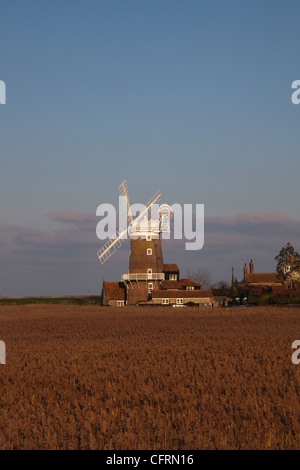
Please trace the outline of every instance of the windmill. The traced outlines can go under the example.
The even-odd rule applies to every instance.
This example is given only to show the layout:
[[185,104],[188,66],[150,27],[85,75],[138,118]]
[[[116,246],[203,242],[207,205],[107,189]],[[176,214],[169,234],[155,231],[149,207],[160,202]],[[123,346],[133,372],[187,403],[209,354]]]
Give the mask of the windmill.
[[165,234],[170,232],[170,226],[169,222],[172,215],[172,210],[167,204],[161,205],[158,214],[158,218],[148,218],[149,212],[153,205],[159,202],[161,198],[161,192],[157,191],[137,217],[133,218],[130,205],[126,180],[125,179],[119,187],[119,191],[127,211],[127,228],[119,227],[115,237],[108,240],[100,249],[97,254],[99,259],[102,264],[106,262],[117,250],[125,241],[129,237],[131,241],[130,257],[129,264],[129,272],[122,275],[122,280],[126,287],[127,293],[127,300],[130,303],[146,300],[151,290],[158,287],[158,283],[164,280],[163,265],[163,260],[160,234]]

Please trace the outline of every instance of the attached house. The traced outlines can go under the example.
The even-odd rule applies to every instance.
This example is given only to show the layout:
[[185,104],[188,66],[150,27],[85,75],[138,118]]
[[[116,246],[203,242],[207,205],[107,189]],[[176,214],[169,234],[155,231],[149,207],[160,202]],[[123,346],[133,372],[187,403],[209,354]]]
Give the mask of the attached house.
[[180,279],[179,282],[182,287],[183,288],[187,290],[199,290],[201,289],[201,285],[189,279]]
[[[185,304],[191,303],[201,306],[207,306],[212,307],[214,304],[214,298],[212,290],[201,290],[201,285],[189,279],[179,279],[179,270],[176,264],[164,265],[164,276],[168,279],[158,282],[158,288],[151,289],[145,298],[141,303],[146,304],[162,305]],[[103,282],[103,305],[116,306],[121,306],[131,304],[128,302],[126,282]]]
[[[192,303],[197,305],[213,307],[214,301],[212,290],[201,290],[201,285],[189,279],[178,279],[176,280],[166,280],[161,282],[160,289],[153,290],[151,294],[152,302],[150,303],[157,305],[162,305],[185,304]],[[167,265],[170,266],[177,266],[175,265]],[[175,272],[174,267],[172,272]],[[179,269],[178,274],[179,276]]]
[[197,304],[200,306],[212,307],[214,302],[212,290],[197,290],[175,289],[169,289],[165,290],[164,289],[160,290],[156,290],[152,291],[152,303],[158,305],[184,304],[190,303]]
[[105,282],[104,280],[103,285],[103,305],[114,306],[124,306],[126,302],[126,291],[125,286],[123,282]]
[[180,274],[178,266],[174,263],[169,263],[171,264],[164,264],[163,267],[164,278],[167,282],[168,280],[172,281],[176,281],[179,280],[179,274]]

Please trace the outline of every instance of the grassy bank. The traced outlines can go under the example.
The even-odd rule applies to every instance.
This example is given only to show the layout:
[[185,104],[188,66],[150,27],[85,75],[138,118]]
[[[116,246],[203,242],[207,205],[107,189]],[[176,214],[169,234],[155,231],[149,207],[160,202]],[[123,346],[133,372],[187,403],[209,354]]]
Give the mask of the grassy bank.
[[0,298],[0,305],[18,305],[39,304],[63,304],[86,305],[101,305],[101,296],[83,296],[77,297],[36,297],[14,298]]

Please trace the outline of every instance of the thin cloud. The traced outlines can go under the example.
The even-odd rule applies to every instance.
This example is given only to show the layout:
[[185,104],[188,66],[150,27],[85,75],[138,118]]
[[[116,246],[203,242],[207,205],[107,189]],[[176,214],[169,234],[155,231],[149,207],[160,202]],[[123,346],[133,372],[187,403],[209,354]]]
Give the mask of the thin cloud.
[[274,229],[278,233],[283,233],[288,232],[294,235],[300,236],[300,221],[293,219],[291,219],[284,215],[279,213],[251,213],[249,214],[241,214],[236,216],[206,217],[205,220],[205,227],[208,232],[218,232],[231,231],[244,234],[259,234],[274,233]]
[[[57,274],[53,282],[54,287],[60,279],[62,292],[67,275],[68,287],[74,282],[73,292],[81,291],[75,272],[81,272],[87,284],[98,285],[97,280],[100,275],[110,279],[120,279],[120,275],[128,270],[129,240],[125,243],[106,265],[102,267],[97,258],[97,250],[105,243],[96,237],[96,227],[98,220],[95,214],[67,211],[53,212],[48,215],[54,225],[54,229],[50,231],[10,224],[0,224],[0,264],[6,268],[2,272],[2,292],[12,292],[11,284],[13,277],[20,278],[22,272],[25,277],[29,269],[32,274],[32,291],[28,294],[33,295],[35,287],[41,284],[43,276],[48,278],[49,292],[50,296],[52,284],[49,280],[48,269]],[[254,214],[242,214],[235,216],[205,217],[205,227],[204,246],[202,250],[193,252],[185,252],[185,240],[163,240],[164,262],[176,262],[183,272],[197,268],[204,268],[210,271],[215,280],[226,279],[231,266],[235,266],[242,272],[242,265],[253,257],[257,270],[274,270],[274,258],[284,244],[291,242],[299,252],[300,246],[300,222],[279,213]],[[74,270],[74,279],[70,277],[70,271]],[[60,223],[55,230],[55,222]]]

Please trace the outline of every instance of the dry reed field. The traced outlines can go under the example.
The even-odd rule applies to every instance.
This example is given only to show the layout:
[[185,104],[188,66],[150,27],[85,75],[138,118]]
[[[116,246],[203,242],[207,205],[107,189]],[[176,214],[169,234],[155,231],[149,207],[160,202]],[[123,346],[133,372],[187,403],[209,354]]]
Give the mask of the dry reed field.
[[7,349],[7,365],[0,365],[1,395],[0,449],[169,449],[300,449],[300,366],[291,364],[292,342],[300,337],[300,309],[272,307],[220,309],[188,308],[184,309],[135,307],[109,308],[94,306],[50,305],[28,305],[24,306],[0,306],[0,339],[5,341]]

